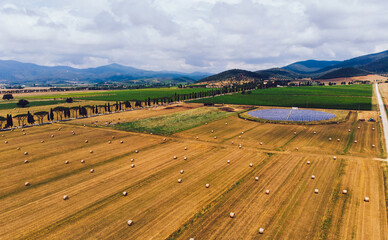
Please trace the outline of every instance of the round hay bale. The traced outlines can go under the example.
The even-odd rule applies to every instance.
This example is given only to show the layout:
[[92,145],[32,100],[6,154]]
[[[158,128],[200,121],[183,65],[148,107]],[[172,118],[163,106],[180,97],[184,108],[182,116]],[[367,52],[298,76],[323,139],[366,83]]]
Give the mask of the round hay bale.
[[239,139],[241,139],[241,136],[239,136]]
[[128,226],[132,226],[133,225],[133,221],[132,220],[128,220],[128,223],[127,221]]
[[206,121],[205,125],[209,124],[207,123]]
[[163,141],[166,141],[168,139],[164,138],[163,137]]
[[300,148],[296,147],[295,150],[298,151],[299,149]]
[[134,162],[134,158],[131,158],[130,161],[133,162]]
[[347,190],[345,188],[342,192],[343,194],[347,194]]
[[230,164],[230,160],[227,160],[227,164]]
[[259,177],[255,177],[255,181],[258,181],[259,179]]
[[372,148],[375,148],[375,145],[373,143]]
[[79,162],[84,163],[85,163],[85,160],[82,160]]
[[199,138],[197,135],[196,137],[197,141]]
[[20,147],[17,147],[17,150],[20,150]]
[[185,155],[184,160],[187,160],[187,157]]
[[205,186],[207,188],[211,187],[209,186],[211,185],[207,183]]
[[26,135],[25,131],[23,134],[24,135]]
[[313,133],[314,134],[316,134],[315,130]]
[[127,192],[125,190],[122,194],[123,196],[127,196]]
[[232,141],[232,144],[234,144],[234,141]]
[[51,135],[52,139],[54,136],[55,135]]
[[335,156],[333,156],[333,159],[336,160],[338,158]]
[[44,143],[46,141],[42,140],[41,139],[41,143]]
[[241,132],[241,134],[244,134],[244,132]]
[[64,195],[63,198],[63,200],[68,200],[70,198],[66,195]]
[[184,146],[184,150],[187,150],[189,148],[185,147]]
[[360,129],[360,126],[357,128]]
[[115,139],[115,136],[112,136],[112,139]]
[[211,130],[211,133],[214,133],[214,130]]
[[298,134],[296,133],[298,132],[294,132],[294,135]]
[[131,168],[134,168],[135,166],[135,164],[131,164]]
[[348,132],[351,132],[351,129],[348,129]]
[[182,179],[178,179],[178,183],[181,183],[182,181]]
[[340,142],[340,139],[338,137],[337,142]]
[[369,197],[365,197],[364,200],[365,202],[369,202],[370,201]]
[[248,165],[251,167],[253,167],[253,164],[251,163]]
[[30,183],[29,182],[25,182],[25,186],[30,186]]
[[313,175],[312,174],[311,179],[315,179],[315,175]]
[[270,191],[268,188],[265,192],[268,196],[269,195]]
[[174,156],[173,159],[177,159],[177,156]]
[[376,129],[373,127],[372,130],[373,131]]
[[307,165],[311,164],[310,163],[310,161],[307,161]]
[[263,145],[263,143],[261,142],[258,144]]
[[241,143],[239,146],[239,149],[243,148],[242,147]]
[[111,144],[111,141],[109,139],[108,144]]
[[359,141],[355,140],[354,143],[357,143]]
[[24,155],[28,155],[28,152],[24,152]]
[[183,174],[184,172],[184,170],[180,170],[180,174]]
[[135,150],[135,153],[139,153],[139,150]]
[[228,125],[228,123],[225,123],[225,125]]
[[75,132],[72,132],[72,135],[75,135]]
[[90,173],[94,173],[94,169],[90,169]]
[[264,229],[263,228],[259,228],[259,233],[262,234],[264,233]]
[[65,164],[69,164],[69,161],[67,160],[66,159]]
[[91,153],[93,153],[93,150],[88,151]]
[[229,218],[234,218],[235,217],[235,213],[233,212],[231,212],[229,216],[231,217]]
[[332,141],[332,138],[329,138],[329,141]]
[[194,238],[190,238],[189,240],[196,240]]
[[7,141],[3,142],[6,144],[9,142]]
[[122,139],[120,142],[122,145],[124,143]]
[[30,162],[28,160],[24,160],[25,165],[26,164]]
[[152,131],[150,134],[151,135],[153,135]]
[[315,189],[314,192],[316,194],[318,194],[319,190],[317,189]]
[[85,143],[88,143],[88,140],[85,140]]
[[214,139],[217,139],[216,135],[215,137],[214,135]]

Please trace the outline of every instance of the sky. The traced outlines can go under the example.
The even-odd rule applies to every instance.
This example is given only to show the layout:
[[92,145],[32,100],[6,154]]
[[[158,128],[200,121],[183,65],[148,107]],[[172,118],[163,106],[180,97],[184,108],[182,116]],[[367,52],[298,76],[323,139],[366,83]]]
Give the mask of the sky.
[[14,60],[49,66],[61,65],[82,68],[93,67],[115,63],[147,70],[163,70],[187,72],[197,71],[215,73],[234,68],[253,70],[284,66],[293,62],[311,59],[326,60],[343,60],[366,54],[388,50],[388,0],[291,0],[94,0],[0,0],[0,60]]

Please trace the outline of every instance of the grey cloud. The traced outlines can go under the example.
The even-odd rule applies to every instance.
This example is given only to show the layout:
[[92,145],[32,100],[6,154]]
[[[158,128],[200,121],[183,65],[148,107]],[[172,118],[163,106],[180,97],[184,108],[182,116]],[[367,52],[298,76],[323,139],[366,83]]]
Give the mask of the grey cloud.
[[215,0],[211,1],[199,0],[174,1],[166,0],[130,0],[126,1],[92,0],[75,1],[71,0],[33,1],[26,0],[16,1],[0,1],[0,58],[20,60],[49,65],[64,64],[81,67],[90,67],[113,62],[153,70],[205,71],[216,72],[232,67],[254,70],[269,67],[286,65],[294,61],[310,59],[344,59],[388,48],[388,32],[384,30],[388,23],[386,12],[388,2],[384,0],[360,1],[346,0],[342,1],[332,0],[322,1],[300,0],[293,1],[281,0],[274,1],[258,0]]

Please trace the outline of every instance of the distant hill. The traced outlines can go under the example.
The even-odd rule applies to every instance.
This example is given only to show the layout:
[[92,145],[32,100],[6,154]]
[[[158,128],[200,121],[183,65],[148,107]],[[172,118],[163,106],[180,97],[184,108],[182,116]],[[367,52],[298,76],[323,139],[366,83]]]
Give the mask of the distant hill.
[[282,79],[290,80],[300,78],[304,76],[300,74],[293,71],[281,68],[270,68],[272,69],[262,70],[256,71],[256,73],[261,74],[264,76],[268,76],[269,78]]
[[[192,83],[197,80],[212,75],[208,73],[193,72],[195,73],[187,73],[164,71],[149,71],[121,65],[117,64],[112,64],[95,68],[79,69],[70,67],[62,66],[49,67],[9,60],[0,60],[0,83],[13,84],[45,84],[74,83],[93,83],[114,82],[123,82],[132,83],[141,82],[142,84],[153,83],[159,83],[163,82],[170,83],[174,83],[179,78],[179,83]],[[187,79],[187,82],[182,81]]]
[[371,74],[388,74],[388,50],[381,52],[362,56],[342,61],[331,61],[309,60],[296,62],[281,68],[274,68],[252,72],[241,70],[229,70],[200,80],[200,82],[208,82],[225,81],[229,79],[261,79],[296,80],[301,78],[326,79],[348,77],[365,76]]
[[320,79],[326,79],[339,78],[350,77],[361,76],[365,76],[370,74],[371,73],[360,69],[359,69],[351,67],[342,67],[344,68],[337,69],[324,74],[318,77]]
[[258,73],[239,69],[234,69],[226,71],[207,77],[202,79],[196,82],[199,83],[205,82],[208,83],[212,83],[224,81],[229,81],[227,82],[235,83],[243,81],[251,81],[267,79],[269,76],[265,74]]
[[308,60],[306,61],[302,61],[293,63],[282,68],[296,73],[299,73],[303,74],[308,73],[315,72],[328,67],[335,65],[340,63],[340,61],[324,61],[312,60]]

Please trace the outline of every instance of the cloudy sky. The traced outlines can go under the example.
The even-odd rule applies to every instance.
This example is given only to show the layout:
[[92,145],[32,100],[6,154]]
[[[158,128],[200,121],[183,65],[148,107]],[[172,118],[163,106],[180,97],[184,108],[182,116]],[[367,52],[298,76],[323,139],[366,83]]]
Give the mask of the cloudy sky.
[[342,60],[361,55],[388,49],[388,0],[291,0],[94,0],[0,0],[0,59],[5,60],[9,59],[45,65],[64,65],[83,68],[115,63],[151,70],[172,70],[188,72],[197,71],[214,73],[233,68],[256,70],[285,65],[295,61],[311,59],[332,60]]

